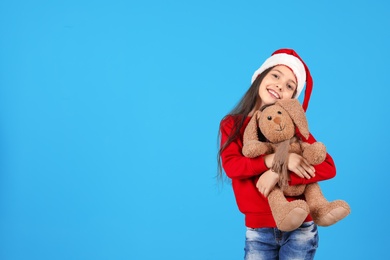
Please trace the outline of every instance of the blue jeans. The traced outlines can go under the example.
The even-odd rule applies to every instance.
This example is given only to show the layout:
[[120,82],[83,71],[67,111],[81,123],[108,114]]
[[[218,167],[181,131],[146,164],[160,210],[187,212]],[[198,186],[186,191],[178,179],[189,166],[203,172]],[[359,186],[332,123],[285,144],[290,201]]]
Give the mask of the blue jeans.
[[312,221],[303,223],[298,229],[288,232],[283,232],[276,228],[261,228],[255,229],[251,228],[247,228],[246,234],[245,251],[245,260],[263,260],[261,259],[270,260],[276,259],[285,260],[306,260],[313,259],[318,245],[319,238],[316,224]]

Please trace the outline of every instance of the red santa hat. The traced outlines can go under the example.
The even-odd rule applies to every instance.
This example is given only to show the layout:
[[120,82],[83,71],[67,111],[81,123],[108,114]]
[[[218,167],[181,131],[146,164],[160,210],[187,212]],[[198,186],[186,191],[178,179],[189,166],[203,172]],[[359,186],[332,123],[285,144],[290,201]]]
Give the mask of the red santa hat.
[[306,86],[304,100],[302,106],[306,112],[308,105],[313,86],[313,81],[310,72],[308,68],[304,62],[294,50],[290,49],[279,49],[272,54],[272,56],[267,59],[254,73],[252,77],[252,84],[259,74],[260,74],[267,69],[279,65],[284,65],[288,67],[292,70],[296,77],[297,81],[297,89],[294,98],[298,98],[304,87],[306,82]]

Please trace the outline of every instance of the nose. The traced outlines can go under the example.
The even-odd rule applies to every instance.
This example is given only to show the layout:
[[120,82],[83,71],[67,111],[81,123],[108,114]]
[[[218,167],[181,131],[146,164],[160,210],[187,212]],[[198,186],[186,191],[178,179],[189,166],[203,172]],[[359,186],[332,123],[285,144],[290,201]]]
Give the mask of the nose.
[[280,124],[281,122],[281,118],[279,117],[275,117],[273,121],[277,124]]

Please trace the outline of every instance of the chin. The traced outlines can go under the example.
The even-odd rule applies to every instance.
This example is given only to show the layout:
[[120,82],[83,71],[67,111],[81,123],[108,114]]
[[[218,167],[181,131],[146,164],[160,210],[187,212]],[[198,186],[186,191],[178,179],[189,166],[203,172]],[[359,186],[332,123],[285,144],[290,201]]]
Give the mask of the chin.
[[263,101],[263,105],[271,105],[278,101],[280,99],[268,99]]

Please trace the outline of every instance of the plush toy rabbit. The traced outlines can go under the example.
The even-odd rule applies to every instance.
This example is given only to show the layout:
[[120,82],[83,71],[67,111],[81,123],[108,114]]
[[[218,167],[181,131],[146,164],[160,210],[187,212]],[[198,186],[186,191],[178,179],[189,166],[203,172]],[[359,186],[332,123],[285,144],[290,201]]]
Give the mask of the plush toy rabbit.
[[[280,174],[279,182],[268,196],[269,204],[278,229],[285,231],[290,231],[299,227],[310,213],[314,222],[320,226],[328,226],[337,222],[347,216],[350,212],[350,207],[345,201],[339,200],[328,202],[323,195],[319,186],[317,183],[302,185],[288,186],[289,173],[287,168],[288,164],[288,153],[293,152],[301,155],[312,165],[316,165],[324,161],[326,156],[326,148],[322,143],[318,142],[311,144],[302,141],[296,135],[295,129],[297,127],[302,136],[307,139],[309,135],[308,125],[304,110],[297,99],[289,99],[287,100],[280,100],[274,104],[255,112],[245,130],[243,140],[243,151],[244,156],[252,158],[265,154],[275,153],[273,164],[271,169]],[[303,194],[306,200],[295,200],[290,202],[286,200],[285,196],[298,196]],[[266,142],[259,141],[258,134],[259,130],[267,140]]]

